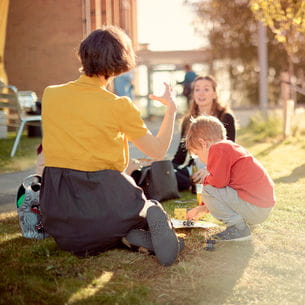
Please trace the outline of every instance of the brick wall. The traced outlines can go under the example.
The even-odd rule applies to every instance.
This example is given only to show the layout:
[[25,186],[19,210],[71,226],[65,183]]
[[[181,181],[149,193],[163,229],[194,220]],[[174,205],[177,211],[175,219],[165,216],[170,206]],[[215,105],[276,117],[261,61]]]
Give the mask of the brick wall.
[[82,0],[12,0],[9,5],[5,54],[5,65],[8,76],[9,83],[16,86],[20,90],[34,90],[40,98],[45,87],[51,84],[56,84],[65,82],[77,78],[79,74],[78,69],[80,65],[75,53],[78,47],[80,41],[83,37],[84,28],[83,23],[83,13]]
[[78,78],[80,63],[77,58],[76,53],[80,42],[90,31],[95,29],[99,20],[100,24],[113,24],[123,27],[131,37],[135,48],[137,48],[136,9],[136,0],[11,0],[9,6],[5,52],[4,56],[6,71],[8,75],[9,84],[14,85],[20,90],[31,90],[36,92],[40,99],[44,89],[48,85],[63,83]]

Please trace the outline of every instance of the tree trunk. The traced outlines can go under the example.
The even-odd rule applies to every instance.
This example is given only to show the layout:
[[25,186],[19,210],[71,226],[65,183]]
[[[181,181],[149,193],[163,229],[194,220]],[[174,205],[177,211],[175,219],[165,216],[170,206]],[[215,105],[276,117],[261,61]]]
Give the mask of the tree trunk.
[[[288,54],[288,65],[289,81],[290,85],[296,85],[293,83],[294,75],[294,66],[291,54]],[[292,86],[290,86],[290,99],[294,100],[296,103],[296,92],[294,87]]]

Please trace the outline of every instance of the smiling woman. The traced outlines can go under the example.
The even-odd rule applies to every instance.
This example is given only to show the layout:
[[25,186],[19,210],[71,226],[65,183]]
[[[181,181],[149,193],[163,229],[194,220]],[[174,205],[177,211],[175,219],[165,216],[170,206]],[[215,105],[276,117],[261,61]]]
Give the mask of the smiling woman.
[[[235,141],[235,121],[233,116],[230,112],[228,106],[220,104],[218,100],[217,88],[217,84],[213,77],[209,76],[198,76],[193,83],[191,94],[192,98],[188,112],[184,117],[182,122],[180,142],[176,153],[173,160],[174,167],[175,167],[179,190],[188,190],[192,184],[200,183],[205,175],[205,164],[195,161],[185,146],[185,140],[192,118],[195,118],[203,114],[217,117],[223,124],[226,130],[228,140]],[[193,163],[200,167],[198,171],[194,172],[192,168]]]
[[138,33],[139,43],[148,43],[151,50],[177,50],[196,49],[203,45],[203,40],[195,36],[194,30],[192,24],[194,17],[190,6],[185,5],[183,0],[155,0],[153,1],[138,1]]

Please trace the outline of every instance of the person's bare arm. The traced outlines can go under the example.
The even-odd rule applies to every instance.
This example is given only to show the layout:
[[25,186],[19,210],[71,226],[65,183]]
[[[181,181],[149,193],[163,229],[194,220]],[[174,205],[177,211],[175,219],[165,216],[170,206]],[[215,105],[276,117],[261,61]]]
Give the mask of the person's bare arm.
[[150,98],[159,101],[166,106],[166,111],[162,122],[159,130],[156,136],[153,135],[149,132],[145,135],[138,139],[133,142],[135,146],[148,156],[154,159],[160,160],[163,159],[169,147],[172,138],[174,127],[175,117],[177,109],[175,102],[172,96],[172,92],[168,84],[164,83],[165,87],[165,90],[162,96],[149,95]]
[[200,206],[199,206],[192,209],[187,212],[187,219],[190,220],[198,221],[200,217],[204,216],[204,215],[209,213],[209,212],[208,208],[204,205]]

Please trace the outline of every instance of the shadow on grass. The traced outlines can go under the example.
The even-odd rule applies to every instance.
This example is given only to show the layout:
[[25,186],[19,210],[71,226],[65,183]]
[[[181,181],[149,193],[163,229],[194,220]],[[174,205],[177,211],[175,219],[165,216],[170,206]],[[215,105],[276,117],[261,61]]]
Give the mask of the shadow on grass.
[[225,243],[222,249],[219,249],[219,255],[213,259],[211,263],[215,266],[218,264],[217,273],[212,276],[216,281],[217,287],[211,287],[209,284],[208,286],[211,296],[211,304],[222,304],[234,293],[234,289],[243,275],[245,270],[254,251],[251,241],[244,242],[237,242]]
[[302,165],[296,168],[292,171],[290,175],[278,178],[279,179],[274,180],[275,183],[294,183],[298,181],[301,178],[305,177],[305,164]]
[[0,304],[12,305],[19,304],[55,304],[116,304],[121,305],[132,304],[136,305],[147,304],[155,304],[150,299],[150,288],[146,281],[150,277],[154,278],[163,274],[162,270],[167,269],[157,264],[154,257],[120,249],[111,250],[94,257],[80,258],[59,249],[52,238],[47,238],[43,240],[26,239],[21,236],[17,216],[0,220],[1,241],[0,246],[0,289],[1,295]]
[[177,266],[179,268],[183,267],[186,271],[185,275],[176,286],[179,291],[183,287],[184,294],[178,294],[172,304],[198,304],[211,305],[230,304],[225,301],[230,298],[234,293],[235,288],[238,284],[243,274],[254,251],[253,246],[251,242],[225,242],[223,243],[217,243],[213,252],[201,250],[201,254],[197,255],[192,258],[186,253],[184,258],[184,262]]
[[117,249],[105,252],[95,257],[80,259],[69,253],[60,250],[52,238],[41,240],[30,240],[21,237],[17,216],[0,220],[1,234],[6,236],[0,246],[0,256],[4,259],[0,260],[0,283],[1,299],[0,304],[49,304],[105,304],[132,305],[173,304],[177,305],[190,304],[221,305],[234,293],[234,289],[239,282],[253,253],[252,242],[230,243],[217,243],[213,252],[204,250],[203,242],[206,236],[203,230],[188,230],[186,236],[186,248],[179,257],[178,262],[169,268],[159,265],[154,256],[149,256],[121,249]]
[[279,146],[283,143],[283,140],[280,140],[276,142],[271,145],[266,149],[256,154],[257,159],[258,158],[263,157],[269,154]]

